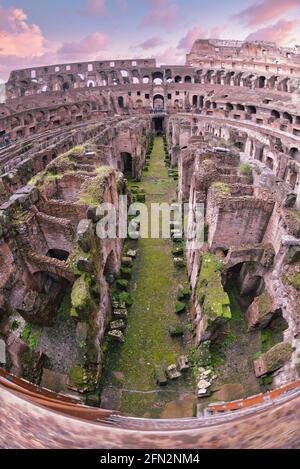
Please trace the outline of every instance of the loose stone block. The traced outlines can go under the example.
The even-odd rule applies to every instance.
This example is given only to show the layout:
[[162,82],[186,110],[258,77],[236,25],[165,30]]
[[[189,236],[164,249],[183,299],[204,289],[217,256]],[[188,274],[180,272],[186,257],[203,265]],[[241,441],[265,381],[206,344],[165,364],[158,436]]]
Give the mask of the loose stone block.
[[169,379],[174,380],[175,380],[181,377],[181,373],[177,370],[177,368],[175,364],[171,364],[173,365],[168,366],[166,370],[167,375]]
[[110,323],[110,326],[111,330],[123,330],[127,327],[126,326],[123,320],[119,319],[119,320],[114,321]]
[[108,336],[117,341],[117,342],[124,343],[125,340],[124,337],[123,333],[119,330],[113,330],[108,332]]

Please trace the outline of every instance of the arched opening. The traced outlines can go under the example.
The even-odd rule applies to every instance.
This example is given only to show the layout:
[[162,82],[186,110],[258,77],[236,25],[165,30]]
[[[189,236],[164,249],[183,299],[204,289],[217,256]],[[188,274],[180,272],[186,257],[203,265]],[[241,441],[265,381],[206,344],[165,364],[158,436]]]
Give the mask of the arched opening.
[[292,172],[292,174],[291,174],[289,179],[289,183],[292,189],[294,190],[296,186],[298,175],[296,172]]
[[88,80],[87,83],[87,87],[90,88],[91,88],[95,87],[95,82],[92,80]]
[[196,95],[194,95],[192,99],[193,106],[197,107],[198,103],[198,96]]
[[244,148],[245,146],[243,142],[237,141],[239,142],[235,142],[234,145],[234,146],[240,150],[240,151],[244,151]]
[[62,86],[63,90],[64,91],[65,91],[69,90],[70,86],[68,82],[64,82]]
[[236,108],[238,109],[236,110],[243,111],[245,110],[245,107],[241,104],[237,104]]
[[300,153],[297,147],[293,147],[289,150],[289,154],[291,157],[292,158],[297,161],[300,162]]
[[[33,281],[33,286],[34,290],[41,294],[45,294],[45,295],[49,296],[49,299],[54,298],[59,294],[64,294],[69,283],[66,279],[61,278],[51,273],[44,271],[39,271],[34,273],[32,277]],[[59,305],[56,303],[55,305],[51,305],[56,307]]]
[[279,119],[280,117],[280,113],[276,110],[272,110],[271,112],[271,116],[275,118],[275,119]]
[[256,107],[251,105],[250,106],[246,106],[246,110],[248,114],[256,114]]
[[266,161],[266,165],[269,169],[273,170],[274,166],[274,162],[272,158],[271,157],[267,157]]
[[266,77],[262,76],[261,75],[258,79],[258,87],[260,88],[264,88],[265,86],[266,81]]
[[108,283],[111,284],[114,282],[118,269],[118,267],[114,251],[111,251],[106,260],[103,272],[105,278]]
[[155,117],[154,120],[154,127],[156,135],[160,136],[161,134],[162,136],[164,125],[164,117]]
[[186,83],[192,83],[192,79],[191,76],[187,76],[189,75],[185,76],[184,81]]
[[176,76],[175,77],[175,83],[182,83],[182,77],[178,75]]
[[245,309],[251,304],[255,297],[259,296],[264,291],[265,287],[265,281],[261,275],[256,274],[256,263],[250,262],[240,262],[229,269],[227,277],[226,289],[231,286],[237,286],[240,297],[240,299],[244,305]]
[[230,103],[226,103],[226,111],[230,111],[229,112],[233,110],[234,108],[232,104]]
[[163,82],[164,77],[162,72],[157,72],[159,71],[152,73],[152,80],[155,85],[161,85]]
[[121,154],[121,163],[122,171],[126,177],[132,177],[133,175],[133,161],[131,153],[123,152]]
[[46,256],[52,258],[62,261],[67,261],[67,260],[69,256],[69,252],[59,249],[54,248],[56,249],[51,249],[47,252]]
[[283,119],[287,120],[291,125],[293,121],[292,116],[290,113],[286,112],[284,112],[283,115]]
[[153,107],[155,111],[160,111],[164,110],[164,97],[162,95],[158,94],[159,95],[155,95],[153,99]]
[[118,99],[118,106],[123,109],[124,107],[124,100],[123,96],[119,96]]
[[150,81],[150,77],[148,76],[144,76],[142,81],[143,81],[144,84],[148,84]]

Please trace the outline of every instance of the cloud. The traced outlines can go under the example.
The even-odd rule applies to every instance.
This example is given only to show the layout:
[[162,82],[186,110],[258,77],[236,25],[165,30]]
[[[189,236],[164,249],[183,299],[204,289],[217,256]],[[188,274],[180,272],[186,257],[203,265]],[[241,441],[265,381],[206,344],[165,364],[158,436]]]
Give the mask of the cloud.
[[161,54],[156,57],[157,59],[158,64],[169,64],[174,65],[183,63],[185,58],[183,53],[176,48],[174,47],[169,47]]
[[176,1],[172,0],[148,0],[150,8],[146,16],[142,19],[141,26],[146,27],[152,27],[159,26],[168,29],[173,26],[176,22],[177,18],[177,11],[178,9]]
[[85,55],[90,56],[102,50],[106,49],[108,41],[107,37],[104,33],[96,32],[89,35],[80,41],[78,42],[72,42],[64,43],[58,51],[58,55],[65,57],[70,57],[75,58],[82,55],[87,54]]
[[100,52],[102,59],[106,54],[107,38],[105,34],[101,32],[95,32],[78,41],[62,43],[60,42],[49,41],[43,34],[39,26],[29,23],[26,14],[22,9],[8,8],[4,8],[0,7],[0,78],[7,79],[10,71],[16,69],[33,67],[62,62],[98,58]]
[[248,35],[246,39],[248,41],[256,41],[254,40],[263,41],[275,42],[278,44],[287,44],[296,41],[294,36],[296,28],[299,26],[299,20],[279,20],[277,23],[260,29]]
[[0,7],[0,56],[9,56],[13,55],[18,57],[37,56],[44,54],[47,50],[47,43],[40,29],[37,25],[28,23],[26,14],[22,9],[10,8],[4,8]]
[[206,30],[201,26],[197,26],[192,29],[188,31],[186,35],[179,41],[178,48],[186,51],[190,51],[195,41],[200,38],[218,38],[220,34],[220,30],[218,27],[214,27],[211,31]]
[[164,42],[160,37],[156,36],[150,38],[137,46],[139,48],[144,49],[142,50],[147,50],[155,48],[164,44]]
[[300,7],[300,0],[263,0],[262,2],[254,4],[237,14],[232,16],[232,18],[239,21],[248,26],[260,25],[278,17],[284,14],[297,7]]
[[106,0],[87,0],[86,3],[85,7],[80,11],[81,15],[89,17],[101,16],[105,16],[107,12],[107,7]]

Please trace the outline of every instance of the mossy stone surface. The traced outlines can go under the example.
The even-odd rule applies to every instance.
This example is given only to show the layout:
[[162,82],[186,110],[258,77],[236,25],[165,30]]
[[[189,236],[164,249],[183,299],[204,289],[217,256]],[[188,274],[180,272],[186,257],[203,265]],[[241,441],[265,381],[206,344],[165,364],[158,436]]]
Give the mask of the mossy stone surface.
[[197,297],[199,302],[202,306],[204,312],[208,319],[208,323],[218,318],[223,318],[228,321],[233,316],[231,315],[230,302],[228,295],[224,290],[221,279],[221,269],[222,265],[219,259],[212,254],[204,254],[202,258],[201,268],[197,284]]

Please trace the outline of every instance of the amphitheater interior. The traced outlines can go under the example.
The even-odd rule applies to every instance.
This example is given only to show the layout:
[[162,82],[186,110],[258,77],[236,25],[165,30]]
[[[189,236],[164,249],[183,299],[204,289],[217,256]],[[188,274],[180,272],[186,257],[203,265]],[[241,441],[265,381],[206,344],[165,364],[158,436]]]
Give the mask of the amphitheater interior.
[[[12,71],[5,86],[6,96],[0,108],[0,335],[1,447],[18,448],[235,448],[297,448],[300,442],[300,175],[300,47],[280,48],[273,43],[199,39],[194,44],[183,65],[157,66],[155,59],[121,60],[53,65]],[[120,236],[104,239],[97,235],[100,203],[113,203],[119,212],[122,194],[132,202],[175,202],[191,206],[190,225],[200,203],[204,212],[203,244],[195,249],[176,239],[174,222],[171,240],[125,240]]]

